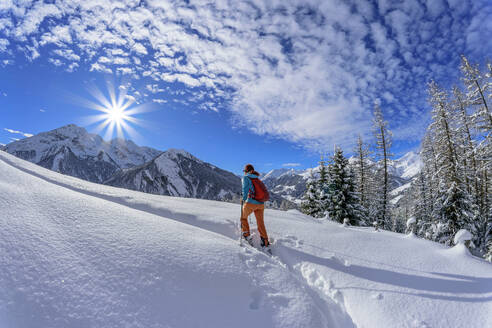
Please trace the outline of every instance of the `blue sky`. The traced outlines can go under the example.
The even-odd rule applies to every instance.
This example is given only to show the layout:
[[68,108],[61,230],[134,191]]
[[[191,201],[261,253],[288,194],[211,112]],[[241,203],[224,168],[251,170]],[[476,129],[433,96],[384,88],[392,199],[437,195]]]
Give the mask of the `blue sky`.
[[7,1],[0,2],[0,141],[5,144],[13,140],[73,123],[108,137],[107,131],[101,130],[89,118],[101,113],[94,110],[94,103],[105,101],[94,97],[94,90],[99,90],[109,99],[108,90],[112,90],[134,109],[138,123],[127,123],[134,129],[124,131],[125,135],[140,144],[160,149],[183,148],[202,159],[237,173],[245,162],[253,162],[262,171],[284,166],[301,168],[315,166],[320,153],[331,151],[336,142],[349,154],[359,132],[367,141],[371,141],[371,114],[374,102],[380,102],[394,138],[393,152],[397,155],[417,148],[429,118],[425,84],[432,78],[447,87],[459,81],[459,55],[464,54],[474,62],[483,63],[492,52],[492,4],[486,0],[324,1],[97,1]]

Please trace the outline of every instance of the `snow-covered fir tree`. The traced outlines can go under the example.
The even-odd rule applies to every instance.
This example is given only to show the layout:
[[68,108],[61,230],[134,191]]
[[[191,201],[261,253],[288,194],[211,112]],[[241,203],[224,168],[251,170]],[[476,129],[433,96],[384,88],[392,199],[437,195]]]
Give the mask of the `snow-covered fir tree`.
[[429,85],[429,100],[432,106],[432,123],[429,127],[432,131],[436,165],[439,169],[436,173],[438,180],[436,200],[433,215],[437,221],[434,227],[434,240],[450,245],[454,236],[457,231],[461,229],[466,229],[473,232],[473,222],[474,218],[473,203],[460,174],[463,167],[458,159],[457,150],[457,138],[456,131],[453,127],[452,117],[447,93],[433,81]]
[[374,190],[373,185],[374,181],[373,176],[373,164],[370,158],[372,152],[367,144],[363,140],[359,134],[357,141],[357,143],[354,149],[354,160],[352,165],[354,170],[356,183],[356,189],[360,196],[360,201],[364,210],[368,215],[369,211],[370,205],[374,198]]
[[322,156],[319,163],[319,172],[316,177],[311,171],[311,175],[306,184],[306,191],[302,199],[301,207],[301,211],[306,214],[317,218],[321,218],[325,216],[326,206],[328,198],[326,192],[329,183],[328,178],[329,180],[326,162]]
[[344,156],[341,148],[335,146],[335,151],[331,162],[328,167],[329,181],[329,187],[327,190],[328,199],[327,206],[327,211],[330,218],[331,219],[340,223],[348,222],[351,225],[359,225],[363,224],[363,215],[359,195],[356,191],[354,176],[348,161]]
[[485,252],[484,257],[487,261],[492,262],[492,210],[489,214],[487,225],[487,231],[485,241]]
[[327,208],[328,197],[327,192],[329,184],[329,177],[327,165],[324,156],[321,157],[319,164],[319,177],[317,181],[317,189],[319,194],[318,201],[319,213],[319,217],[324,217],[326,212]]
[[480,72],[479,66],[476,64],[471,64],[465,56],[461,56],[461,68],[463,82],[467,90],[466,93],[467,102],[471,105],[475,107],[472,117],[478,129],[489,132],[492,131],[492,114],[490,106],[487,99],[491,92],[492,86],[489,80],[490,78],[488,74]]
[[311,172],[310,178],[308,180],[306,186],[306,191],[302,199],[301,207],[301,211],[306,214],[315,217],[320,217],[321,211],[319,204],[319,191],[317,187],[318,185],[317,179],[315,178],[313,173]]
[[416,235],[420,237],[425,237],[428,232],[431,231],[432,222],[431,209],[431,203],[432,201],[430,191],[426,183],[425,175],[425,171],[421,170],[415,179],[412,183],[412,196],[414,200],[414,211],[413,216],[416,221]]
[[478,214],[475,218],[474,225],[476,230],[474,234],[474,243],[477,247],[478,251],[483,254],[487,251],[488,225],[490,218],[492,198],[491,193],[492,157],[492,110],[491,106],[492,90],[492,76],[490,62],[483,72],[479,70],[479,65],[472,63],[464,56],[462,56],[460,69],[462,74],[462,80],[465,87],[464,95],[459,96],[463,99],[464,111],[466,114],[470,113],[467,118],[466,127],[460,124],[461,127],[469,129],[470,138],[473,144],[467,143],[467,155],[464,160],[468,159],[474,162],[474,181],[472,193],[475,203],[478,208]]
[[392,228],[393,224],[390,213],[389,192],[389,169],[391,154],[390,150],[392,142],[391,139],[391,133],[387,127],[388,122],[384,120],[381,108],[378,104],[375,104],[374,111],[373,126],[374,134],[376,139],[375,152],[378,163],[377,179],[381,182],[376,194],[376,198],[374,202],[371,206],[375,209],[370,212],[374,213],[377,224],[380,228],[388,230]]

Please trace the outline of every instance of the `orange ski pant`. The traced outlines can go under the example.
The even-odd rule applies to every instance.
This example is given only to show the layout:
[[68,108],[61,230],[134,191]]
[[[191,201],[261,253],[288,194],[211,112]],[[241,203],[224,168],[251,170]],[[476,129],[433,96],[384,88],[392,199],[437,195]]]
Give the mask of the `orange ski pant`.
[[249,236],[250,232],[250,228],[248,222],[248,216],[254,212],[256,219],[257,223],[258,231],[261,237],[268,241],[268,237],[264,223],[264,204],[254,204],[245,202],[243,206],[241,221],[241,226],[243,235]]

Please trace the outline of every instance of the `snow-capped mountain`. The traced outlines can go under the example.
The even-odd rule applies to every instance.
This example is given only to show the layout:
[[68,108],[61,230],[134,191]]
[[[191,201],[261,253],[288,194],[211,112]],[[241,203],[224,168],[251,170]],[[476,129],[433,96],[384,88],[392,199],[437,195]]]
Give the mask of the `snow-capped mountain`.
[[99,135],[88,133],[84,128],[71,124],[54,130],[38,134],[34,136],[16,141],[4,146],[3,150],[16,156],[55,171],[87,180],[100,183],[108,179],[118,170],[144,164],[159,155],[161,151],[146,147],[141,147],[129,140],[115,139],[109,142],[104,141]]
[[[274,169],[263,175],[263,179],[266,185],[273,191],[284,198],[299,204],[302,197],[306,189],[306,182],[312,175],[316,175],[319,170],[319,166],[314,168],[310,168],[305,170],[285,169]],[[391,162],[389,173],[390,177],[390,183],[391,189],[395,191],[391,193],[392,197],[398,197],[404,189],[409,186],[412,179],[420,170],[421,166],[419,155],[414,152],[409,152],[400,158]],[[353,163],[354,159],[350,157],[349,162]]]
[[417,175],[420,171],[422,164],[420,157],[416,152],[410,151],[400,158],[398,160],[394,161],[393,166],[394,170],[393,175],[398,176],[405,179],[411,179]]
[[316,167],[315,169],[302,170],[288,169],[282,168],[284,169],[274,169],[263,175],[263,181],[269,190],[290,201],[295,203],[299,203],[306,189],[306,183],[312,170],[316,171]]
[[48,132],[44,132],[32,137],[13,142],[5,146],[3,150],[16,156],[57,172],[69,175],[93,182],[101,183],[149,193],[175,196],[222,200],[231,199],[241,191],[240,178],[233,174],[202,161],[183,150],[171,149],[165,152],[147,147],[140,147],[129,140],[115,139],[109,142],[102,139],[99,135],[88,133],[84,128],[71,124]]
[[200,160],[184,150],[170,149],[145,164],[132,168],[119,171],[104,183],[104,184],[155,194],[197,198],[221,200],[233,198],[241,192],[241,183],[240,178],[230,172],[221,169]]
[[[109,142],[105,141],[98,135],[89,133],[83,128],[71,124],[54,130],[46,132],[8,144],[0,149],[19,157],[54,171],[86,180],[139,191],[156,194],[216,200],[230,200],[237,197],[241,191],[241,177],[204,162],[183,150],[171,149],[165,152],[147,147],[141,147],[129,140],[115,139]],[[272,191],[271,196],[272,206],[282,206],[286,208],[291,208],[295,206]]]

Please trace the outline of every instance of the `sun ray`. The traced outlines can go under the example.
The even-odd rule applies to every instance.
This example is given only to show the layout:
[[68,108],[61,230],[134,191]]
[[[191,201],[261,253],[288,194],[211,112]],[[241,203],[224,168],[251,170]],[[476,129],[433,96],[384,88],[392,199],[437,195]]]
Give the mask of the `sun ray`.
[[79,103],[83,106],[100,113],[83,119],[89,125],[96,125],[92,130],[96,133],[104,135],[104,139],[108,140],[114,137],[124,140],[127,136],[133,139],[143,139],[136,129],[137,126],[142,127],[147,126],[149,123],[134,116],[155,110],[151,104],[140,104],[132,97],[128,95],[128,88],[126,84],[121,84],[125,87],[116,87],[112,81],[106,80],[105,86],[108,89],[104,92],[93,85],[89,86],[88,91],[93,98],[91,99],[85,99],[77,97]]
[[139,134],[137,130],[135,129],[130,125],[127,122],[123,121],[122,124],[123,128],[128,135],[130,136],[131,140],[138,142],[142,141],[143,139],[143,137]]

